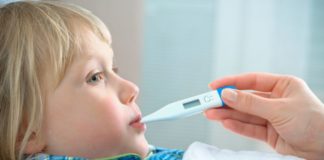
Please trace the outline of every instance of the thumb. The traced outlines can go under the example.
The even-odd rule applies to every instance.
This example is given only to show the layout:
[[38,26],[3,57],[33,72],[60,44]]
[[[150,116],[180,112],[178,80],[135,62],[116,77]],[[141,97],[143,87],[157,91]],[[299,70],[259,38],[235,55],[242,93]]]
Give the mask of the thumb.
[[273,110],[275,105],[275,101],[273,101],[270,99],[259,96],[248,92],[231,89],[224,89],[222,92],[222,98],[226,105],[232,108],[242,112],[261,117],[262,118],[269,120],[271,114]]

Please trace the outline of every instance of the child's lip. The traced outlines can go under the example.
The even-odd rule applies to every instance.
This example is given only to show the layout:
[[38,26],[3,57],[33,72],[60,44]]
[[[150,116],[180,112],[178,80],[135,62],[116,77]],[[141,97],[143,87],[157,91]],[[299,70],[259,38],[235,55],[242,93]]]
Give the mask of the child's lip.
[[130,123],[130,125],[134,124],[135,123],[140,123],[141,119],[141,115],[137,115]]
[[141,115],[137,115],[129,124],[129,125],[137,130],[137,131],[142,132],[146,130],[146,125],[143,123],[141,123]]

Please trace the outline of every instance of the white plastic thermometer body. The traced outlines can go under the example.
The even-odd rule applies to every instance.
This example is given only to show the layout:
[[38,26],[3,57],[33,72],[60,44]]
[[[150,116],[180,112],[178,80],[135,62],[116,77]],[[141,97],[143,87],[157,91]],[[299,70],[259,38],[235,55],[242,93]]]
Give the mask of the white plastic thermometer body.
[[171,103],[156,111],[144,117],[141,121],[143,123],[147,123],[157,121],[170,120],[188,117],[189,116],[200,113],[207,109],[211,108],[215,108],[224,106],[224,103],[221,98],[221,94],[223,89],[228,88],[235,89],[235,87],[231,86],[224,86],[226,87],[219,88],[216,90],[205,93],[195,96],[181,100]]

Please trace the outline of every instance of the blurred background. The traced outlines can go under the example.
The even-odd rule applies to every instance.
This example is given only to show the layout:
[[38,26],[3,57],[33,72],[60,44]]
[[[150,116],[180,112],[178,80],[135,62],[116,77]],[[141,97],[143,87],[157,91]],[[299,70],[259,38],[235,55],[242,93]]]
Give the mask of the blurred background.
[[[228,75],[247,72],[262,71],[293,75],[303,78],[319,98],[324,102],[324,1],[320,0],[104,0],[61,0],[83,6],[91,11],[105,22],[112,34],[116,65],[119,69],[121,76],[134,82],[140,87],[141,91],[138,103],[144,116],[171,102],[208,91],[208,83],[215,79]],[[165,147],[186,149],[192,142],[199,141],[220,147],[235,150],[270,150],[267,146],[260,142],[237,135],[225,130],[219,123],[207,121],[201,114],[192,117],[176,121],[160,122],[149,124],[146,136],[151,144]]]

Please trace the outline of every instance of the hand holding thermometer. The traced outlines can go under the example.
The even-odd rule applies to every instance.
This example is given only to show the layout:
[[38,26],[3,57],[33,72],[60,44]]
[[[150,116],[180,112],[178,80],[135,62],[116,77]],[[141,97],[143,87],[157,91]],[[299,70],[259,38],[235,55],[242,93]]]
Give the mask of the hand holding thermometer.
[[233,86],[224,86],[226,87],[219,88],[216,90],[205,93],[195,96],[181,100],[171,103],[156,111],[144,117],[141,121],[141,123],[147,123],[157,121],[170,120],[188,117],[202,112],[207,109],[221,107],[225,105],[221,98],[221,94],[223,89],[229,88],[231,89],[235,89],[235,87]]

